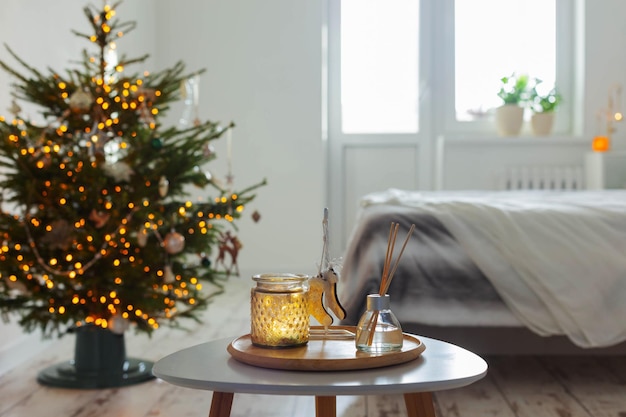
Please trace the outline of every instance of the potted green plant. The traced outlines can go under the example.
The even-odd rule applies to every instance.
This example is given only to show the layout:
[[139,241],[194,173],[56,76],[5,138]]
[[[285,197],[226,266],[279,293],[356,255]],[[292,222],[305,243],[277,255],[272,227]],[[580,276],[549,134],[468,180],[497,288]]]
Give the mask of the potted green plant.
[[[554,123],[555,111],[561,102],[562,98],[555,88],[551,89],[547,94],[539,94],[535,86],[531,91],[530,97],[532,114],[531,119],[531,127],[534,135],[539,136],[550,135]],[[537,80],[536,84],[540,84],[541,80]]]
[[510,76],[501,78],[501,86],[498,95],[503,101],[502,105],[496,109],[495,118],[497,131],[500,136],[518,136],[522,128],[523,120],[524,108],[529,98],[530,90],[529,86],[530,80],[528,74],[519,74],[514,73]]

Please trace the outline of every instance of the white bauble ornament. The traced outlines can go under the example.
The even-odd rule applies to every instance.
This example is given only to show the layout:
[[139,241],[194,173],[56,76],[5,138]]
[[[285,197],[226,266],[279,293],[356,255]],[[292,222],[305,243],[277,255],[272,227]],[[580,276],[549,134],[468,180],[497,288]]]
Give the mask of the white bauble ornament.
[[112,316],[108,321],[108,329],[112,332],[116,334],[122,334],[128,329],[129,325],[128,321],[119,314]]
[[90,108],[94,101],[93,97],[88,91],[78,90],[70,96],[69,102],[69,106],[72,111],[82,113],[87,112]]
[[171,254],[175,254],[179,253],[184,250],[185,243],[185,239],[183,235],[177,232],[173,231],[165,235],[164,242],[164,247],[167,253]]
[[113,163],[106,163],[101,167],[106,175],[111,178],[118,182],[129,182],[134,172],[130,165],[125,162],[117,162]]

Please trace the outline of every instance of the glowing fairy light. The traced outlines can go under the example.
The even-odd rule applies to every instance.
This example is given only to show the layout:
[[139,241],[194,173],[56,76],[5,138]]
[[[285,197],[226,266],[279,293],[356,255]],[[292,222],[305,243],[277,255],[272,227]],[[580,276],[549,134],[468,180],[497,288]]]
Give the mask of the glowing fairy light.
[[[33,298],[37,314],[56,329],[61,325],[113,327],[112,315],[139,325],[141,331],[159,328],[161,319],[190,316],[211,297],[199,293],[203,288],[200,281],[210,279],[213,271],[204,258],[181,269],[177,253],[169,253],[163,243],[171,232],[190,238],[179,259],[192,260],[197,252],[208,252],[216,240],[214,220],[238,218],[234,203],[240,197],[233,193],[214,199],[205,197],[197,204],[178,198],[191,177],[184,174],[188,167],[170,171],[167,155],[181,152],[181,158],[188,149],[201,149],[214,128],[208,124],[182,140],[192,145],[186,148],[158,130],[157,116],[161,116],[177,93],[181,72],[175,71],[175,80],[166,72],[152,76],[149,72],[131,78],[118,75],[127,64],[137,62],[118,56],[115,42],[131,25],[118,24],[112,7],[106,6],[103,12],[93,13],[95,35],[86,37],[100,50],[84,57],[84,65],[67,77],[52,73],[45,84],[46,102],[49,106],[50,126],[36,126],[16,116],[11,120],[0,117],[0,137],[11,150],[11,158],[20,160],[16,169],[28,168],[23,180],[30,188],[33,199],[23,204],[28,212],[7,216],[7,222],[19,225],[18,233],[0,231],[0,279],[8,284],[0,287],[2,293],[12,282],[12,290]],[[177,185],[161,198],[156,187],[162,175]],[[110,145],[117,145],[115,159],[108,154]],[[74,96],[77,92],[85,94],[82,103]],[[130,171],[128,178],[120,176],[126,170]],[[166,267],[174,269],[172,274],[167,273]],[[23,83],[37,82],[26,78]],[[249,201],[246,194],[240,200]]]

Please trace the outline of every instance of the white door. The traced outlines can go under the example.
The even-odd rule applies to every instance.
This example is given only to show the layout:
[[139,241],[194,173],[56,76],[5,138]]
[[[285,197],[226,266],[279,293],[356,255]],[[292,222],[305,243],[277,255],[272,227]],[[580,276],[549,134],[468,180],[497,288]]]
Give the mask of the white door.
[[396,0],[392,2],[375,0],[342,0],[329,2],[328,19],[328,132],[327,136],[328,168],[327,184],[331,227],[331,250],[338,255],[342,253],[354,223],[359,198],[368,193],[389,188],[416,189],[431,187],[431,163],[428,124],[424,122],[429,109],[423,105],[427,95],[428,69],[419,59],[420,40],[419,33],[420,21],[424,19],[419,0]]

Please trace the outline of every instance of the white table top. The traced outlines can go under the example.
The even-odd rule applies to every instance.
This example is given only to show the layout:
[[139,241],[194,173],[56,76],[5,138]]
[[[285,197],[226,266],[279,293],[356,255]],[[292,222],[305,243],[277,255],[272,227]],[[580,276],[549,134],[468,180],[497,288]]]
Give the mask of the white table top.
[[280,395],[312,395],[325,396],[348,395],[377,395],[389,393],[399,394],[406,393],[430,392],[466,386],[482,378],[487,373],[487,363],[475,354],[455,345],[421,336],[417,337],[425,344],[426,349],[418,359],[403,364],[374,369],[351,371],[291,371],[267,369],[244,364],[232,358],[226,348],[235,337],[222,339],[201,344],[171,354],[154,363],[153,374],[157,377],[172,384],[185,387],[223,392]]

